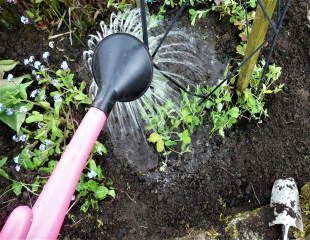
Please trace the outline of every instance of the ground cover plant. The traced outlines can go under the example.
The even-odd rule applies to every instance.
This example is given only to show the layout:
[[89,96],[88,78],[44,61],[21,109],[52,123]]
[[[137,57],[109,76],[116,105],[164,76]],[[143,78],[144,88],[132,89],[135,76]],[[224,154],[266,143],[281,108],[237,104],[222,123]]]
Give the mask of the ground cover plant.
[[[309,160],[307,125],[308,98],[305,66],[307,62],[304,51],[306,45],[302,38],[296,37],[299,31],[293,19],[301,24],[304,12],[297,8],[292,9],[287,21],[288,33],[281,34],[280,47],[268,68],[264,84],[260,83],[265,60],[261,57],[254,69],[249,87],[242,93],[235,92],[235,85],[239,75],[219,87],[208,100],[201,102],[200,98],[181,92],[180,110],[175,109],[173,102],[168,99],[156,116],[152,115],[146,129],[147,142],[157,152],[161,163],[156,168],[141,173],[133,168],[126,153],[116,154],[110,139],[100,137],[82,175],[71,205],[69,218],[65,222],[60,238],[103,239],[123,238],[134,239],[164,239],[183,235],[187,228],[208,226],[207,236],[216,239],[230,239],[221,220],[233,211],[251,210],[269,203],[270,189],[275,178],[289,175],[296,179],[300,188],[308,180]],[[88,84],[78,79],[80,68],[71,68],[72,64],[80,65],[79,59],[58,62],[56,66],[50,64],[50,52],[44,52],[39,55],[23,57],[19,54],[13,57],[10,51],[3,52],[0,45],[0,138],[0,163],[2,209],[8,211],[0,216],[1,227],[10,211],[21,202],[31,202],[41,190],[76,128],[84,112],[91,102],[87,92]],[[95,1],[50,1],[30,1],[20,5],[21,1],[0,1],[3,10],[0,14],[0,20],[5,33],[16,24],[24,29],[9,34],[16,39],[28,34],[36,34],[45,41],[32,27],[57,34],[57,27],[61,26],[61,35],[64,31],[73,32],[82,42],[87,29],[93,27],[98,19],[110,16],[103,14],[110,8],[125,9],[128,5],[135,6],[137,1],[117,1],[109,0],[106,4]],[[227,64],[222,80],[242,61],[255,12],[256,1],[239,2],[234,0],[212,1],[195,1],[190,1],[187,14],[189,28],[205,29],[204,25],[209,18],[220,23],[216,30],[220,49],[231,41],[236,42],[228,47],[237,61],[233,64]],[[151,20],[167,18],[166,14],[182,5],[185,1],[147,1],[153,14]],[[309,211],[306,188],[301,189],[303,215],[307,218]],[[18,152],[7,144],[3,132],[15,131],[10,137],[18,147]],[[196,89],[196,94],[209,94],[215,86],[204,86]],[[0,28],[0,40],[8,50],[9,41],[4,39]],[[275,239],[280,233],[275,230],[269,239]],[[307,229],[304,233],[294,232],[295,236],[307,236]],[[16,40],[17,49],[26,46]],[[64,34],[64,40],[69,42],[70,34]],[[74,51],[82,55],[80,47],[75,47]],[[307,27],[303,27],[303,33],[307,33]],[[117,198],[112,202],[102,201]],[[145,160],[148,156],[140,155]]]
[[[24,64],[32,69],[32,73],[18,77],[14,77],[10,71],[14,69],[19,62],[11,60],[0,60],[0,66],[1,74],[0,119],[17,133],[11,138],[17,143],[22,144],[23,148],[18,154],[11,159],[3,156],[1,160],[1,169],[0,174],[7,179],[9,184],[3,194],[5,194],[9,191],[13,191],[17,196],[21,194],[23,188],[33,194],[37,193],[47,181],[47,176],[51,174],[61,154],[68,143],[68,140],[75,130],[77,123],[73,116],[73,110],[77,110],[81,105],[85,106],[91,103],[89,97],[84,93],[86,85],[83,81],[77,87],[74,83],[74,74],[70,71],[67,61],[61,62],[61,68],[56,71],[54,71],[48,67],[49,52],[44,52],[42,56],[43,62],[31,56],[24,60]],[[98,201],[102,200],[108,196],[115,197],[115,192],[111,183],[106,181],[102,168],[97,164],[93,158],[97,155],[103,156],[108,151],[102,143],[97,142],[89,159],[85,172],[81,177],[77,190],[76,201],[81,200],[82,203],[80,207],[82,211],[86,212],[90,206],[94,208],[98,208]],[[13,161],[15,165],[15,171],[20,174],[34,172],[32,182],[23,182],[18,179],[13,179],[6,171],[6,163]]]

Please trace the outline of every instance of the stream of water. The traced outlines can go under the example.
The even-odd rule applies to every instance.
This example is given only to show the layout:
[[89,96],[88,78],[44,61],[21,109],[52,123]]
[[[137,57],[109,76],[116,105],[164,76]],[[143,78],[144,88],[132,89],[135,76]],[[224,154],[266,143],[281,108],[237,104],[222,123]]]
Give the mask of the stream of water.
[[[145,135],[145,126],[149,120],[148,116],[151,114],[157,114],[158,107],[170,99],[175,103],[175,108],[178,109],[180,100],[180,92],[161,72],[167,75],[172,78],[181,85],[193,89],[200,84],[211,84],[210,79],[217,80],[223,67],[216,59],[214,47],[214,41],[202,41],[197,34],[191,33],[185,28],[176,27],[169,35],[153,60],[162,70],[160,71],[154,68],[153,80],[150,87],[142,97],[134,101],[125,103],[116,103],[109,117],[107,127],[111,135],[112,141],[116,143],[114,153],[128,159],[139,169],[142,170],[153,168],[157,163],[156,157],[151,148],[148,144]],[[84,52],[84,58],[90,70],[93,52],[98,43],[104,38],[114,33],[121,32],[129,33],[142,40],[142,31],[140,13],[139,9],[128,9],[123,12],[112,13],[109,23],[100,22],[100,26],[96,34],[90,35],[88,42],[89,50]],[[163,36],[164,28],[165,24],[161,23],[156,27],[149,30],[149,46],[151,55]],[[89,90],[90,95],[94,97],[97,91],[97,87],[95,81],[93,80]],[[145,159],[140,159],[142,155]]]

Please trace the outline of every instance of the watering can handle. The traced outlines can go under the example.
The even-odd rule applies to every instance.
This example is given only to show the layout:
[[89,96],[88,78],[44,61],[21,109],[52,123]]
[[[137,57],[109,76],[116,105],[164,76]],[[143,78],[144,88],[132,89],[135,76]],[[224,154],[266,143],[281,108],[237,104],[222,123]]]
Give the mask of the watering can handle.
[[106,122],[107,118],[106,113],[92,106],[84,117],[80,125],[71,140],[65,151],[62,155],[60,160],[46,184],[32,209],[33,215],[33,221],[26,239],[56,239],[61,227],[74,193],[82,172],[94,145],[102,129]]
[[[48,181],[44,187],[32,209],[28,208],[28,210],[18,208],[13,211],[3,229],[0,235],[1,239],[47,239],[49,240],[56,239],[61,227],[80,177],[88,159],[90,153],[107,119],[107,115],[102,111],[92,106],[83,119],[80,125],[75,133]],[[18,238],[12,228],[21,228]],[[22,222],[21,227],[16,227]]]
[[3,240],[20,240],[25,239],[29,231],[33,216],[32,211],[28,206],[20,206],[16,208],[15,208],[13,212],[10,215],[8,219],[3,227],[1,232],[0,233],[0,239]]

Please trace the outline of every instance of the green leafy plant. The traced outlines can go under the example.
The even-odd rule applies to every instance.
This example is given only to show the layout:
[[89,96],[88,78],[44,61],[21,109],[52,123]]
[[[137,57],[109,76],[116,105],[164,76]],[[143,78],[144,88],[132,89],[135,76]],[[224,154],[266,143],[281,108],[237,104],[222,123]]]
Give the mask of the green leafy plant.
[[[25,183],[17,179],[12,179],[5,170],[5,165],[7,162],[7,157],[2,158],[0,165],[0,175],[9,180],[12,184],[10,189],[17,195],[21,194],[23,189],[35,194],[46,183],[47,177],[53,170],[61,154],[68,143],[69,138],[73,135],[77,125],[74,114],[79,110],[80,105],[86,106],[92,102],[84,92],[86,86],[85,82],[81,82],[77,85],[74,81],[74,75],[68,68],[67,63],[62,63],[62,69],[54,71],[43,66],[42,62],[36,61],[31,57],[24,62],[34,68],[33,73],[35,81],[29,76],[19,78],[18,85],[14,84],[14,91],[9,88],[0,88],[1,94],[0,102],[3,107],[3,113],[6,114],[7,121],[14,121],[14,114],[7,114],[8,107],[15,109],[13,106],[23,103],[23,121],[19,123],[19,128],[15,129],[17,134],[12,137],[14,141],[22,144],[22,150],[12,159],[15,164],[15,170],[18,172],[35,172],[32,182]],[[107,153],[107,149],[100,142],[96,142],[93,151],[87,164],[87,168],[81,177],[79,185],[77,189],[77,199],[84,202],[81,207],[81,211],[86,211],[91,207],[97,208],[98,201],[102,200],[108,196],[115,197],[115,191],[110,182],[104,178],[103,171],[100,166],[96,165],[94,158],[102,157]],[[10,60],[6,65],[2,64],[2,68],[6,71],[18,63]],[[12,78],[9,83],[17,80]],[[21,105],[17,105],[20,112]],[[31,91],[25,88],[28,87]]]
[[[277,93],[282,90],[283,84],[276,85],[276,81],[280,78],[281,68],[274,65],[269,66],[266,76],[266,80],[261,89],[258,88],[262,75],[263,67],[266,62],[262,60],[256,67],[252,77],[251,86],[243,94],[239,94],[235,100],[233,97],[235,90],[231,85],[225,84],[218,88],[212,96],[212,99],[209,99],[200,105],[200,98],[189,96],[185,93],[182,94],[182,99],[179,112],[172,101],[168,101],[161,108],[156,116],[149,115],[150,122],[146,129],[152,133],[149,136],[148,141],[155,144],[157,152],[162,152],[166,155],[174,152],[181,154],[190,151],[191,136],[195,129],[203,124],[203,119],[206,114],[205,109],[207,111],[211,125],[211,135],[217,133],[223,137],[225,136],[225,130],[229,129],[242,118],[251,119],[261,123],[263,118],[269,116],[265,107],[266,95]],[[213,87],[205,87],[197,90],[197,94],[203,92],[207,94],[213,90]],[[232,84],[235,79],[230,80]]]
[[[283,88],[283,84],[275,85],[276,81],[279,79],[281,72],[281,68],[271,64],[266,75],[266,82],[262,85],[262,89],[257,89],[261,80],[263,68],[265,61],[261,61],[261,63],[257,65],[253,74],[251,84],[251,88],[246,89],[243,94],[238,94],[236,101],[232,101],[233,88],[229,85],[224,85],[214,92],[214,98],[205,102],[205,106],[210,112],[210,116],[213,126],[211,133],[217,132],[224,137],[225,133],[224,134],[225,129],[232,127],[240,118],[254,119],[259,123],[261,123],[263,118],[268,116],[268,113],[265,107],[266,95],[277,93]],[[212,90],[212,88],[206,89],[206,93]],[[235,79],[231,79],[232,83]]]
[[23,75],[19,77],[15,77],[11,74],[7,74],[7,79],[4,79],[5,74],[15,68],[18,62],[13,60],[0,60],[0,120],[6,124],[15,131],[19,132],[20,128],[26,117],[26,112],[22,109],[31,109],[33,105],[27,101],[27,96],[26,91],[28,87],[31,83],[31,81],[25,82],[27,83],[22,83],[24,79],[29,79],[31,75]]
[[190,98],[187,93],[182,93],[182,99],[179,110],[175,107],[175,103],[169,99],[163,106],[159,107],[160,111],[156,115],[150,114],[148,117],[149,123],[146,127],[147,130],[151,132],[148,141],[156,144],[156,148],[157,152],[165,152],[165,154],[169,154],[172,152],[176,152],[180,154],[184,153],[189,151],[189,145],[191,142],[191,138],[190,136],[196,127],[201,125],[203,120],[204,113],[199,103],[200,98]]

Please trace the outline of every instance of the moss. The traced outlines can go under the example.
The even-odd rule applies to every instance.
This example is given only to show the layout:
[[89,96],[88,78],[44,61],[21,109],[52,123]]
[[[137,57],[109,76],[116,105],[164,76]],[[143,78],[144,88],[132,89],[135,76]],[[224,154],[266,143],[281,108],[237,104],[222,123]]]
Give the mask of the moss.
[[220,233],[218,233],[212,226],[210,229],[205,232],[207,236],[208,236],[210,240],[215,240],[219,239]]
[[306,238],[310,233],[310,184],[308,181],[301,189],[301,206],[303,222],[304,227],[304,231],[302,232],[298,231],[297,229],[293,229],[292,232],[292,236],[293,234],[295,238],[307,239]]

